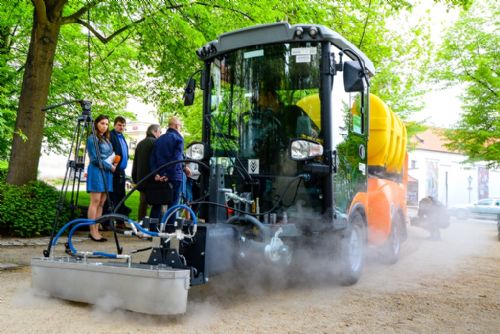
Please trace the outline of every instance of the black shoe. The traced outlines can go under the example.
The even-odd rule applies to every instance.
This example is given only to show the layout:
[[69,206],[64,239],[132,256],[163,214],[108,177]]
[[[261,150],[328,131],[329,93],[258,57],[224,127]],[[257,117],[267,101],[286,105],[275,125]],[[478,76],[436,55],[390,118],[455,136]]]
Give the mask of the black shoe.
[[94,238],[91,234],[89,234],[89,237],[92,241],[97,242],[106,242],[107,240],[106,238],[102,237],[99,239]]

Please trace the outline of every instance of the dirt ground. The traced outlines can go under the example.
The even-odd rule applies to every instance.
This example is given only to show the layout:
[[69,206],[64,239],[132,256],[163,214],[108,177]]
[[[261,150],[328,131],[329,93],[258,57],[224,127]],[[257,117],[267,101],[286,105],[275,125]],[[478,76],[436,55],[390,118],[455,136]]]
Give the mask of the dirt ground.
[[[213,278],[208,285],[190,288],[187,314],[180,316],[152,316],[119,310],[107,310],[102,307],[41,297],[30,288],[31,272],[28,265],[19,269],[0,271],[0,333],[257,333],[500,333],[500,247],[494,223],[475,221],[461,222],[453,221],[451,226],[442,233],[442,241],[428,240],[426,231],[409,227],[409,238],[404,245],[400,261],[394,265],[386,265],[377,260],[376,252],[372,249],[367,256],[367,264],[361,280],[356,285],[348,287],[322,282],[313,271],[307,270],[300,279],[292,283],[261,286],[250,278],[242,280],[231,274]],[[0,247],[0,263],[29,264],[31,256],[40,256],[42,247]],[[78,245],[83,248],[96,245],[86,241]],[[111,249],[113,243],[109,242],[102,246]],[[124,245],[137,247],[136,241]]]

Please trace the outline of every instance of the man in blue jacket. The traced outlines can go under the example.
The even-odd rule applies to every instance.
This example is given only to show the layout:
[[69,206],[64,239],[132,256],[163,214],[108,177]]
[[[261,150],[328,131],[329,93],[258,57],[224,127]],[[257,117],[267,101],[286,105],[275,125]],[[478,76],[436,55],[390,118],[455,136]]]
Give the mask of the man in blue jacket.
[[[177,160],[182,160],[184,157],[183,153],[184,149],[184,140],[180,132],[182,124],[179,118],[174,116],[169,119],[167,132],[159,137],[154,144],[151,156],[151,170],[154,170],[166,163]],[[172,206],[179,203],[181,187],[184,173],[189,177],[191,174],[191,170],[182,163],[176,163],[162,169],[155,175],[155,181],[160,182],[171,182],[173,192],[172,201],[166,205]],[[153,218],[160,218],[161,212],[161,205],[153,205],[150,216]]]
[[[127,166],[129,157],[128,146],[124,136],[124,133],[126,125],[125,117],[119,116],[114,119],[114,127],[112,131],[110,131],[110,140],[112,144],[115,155],[120,156],[120,160],[113,174],[113,192],[109,195],[115,207],[126,195],[125,187],[126,176],[125,171]],[[118,208],[117,212],[128,216],[132,210],[124,204]]]

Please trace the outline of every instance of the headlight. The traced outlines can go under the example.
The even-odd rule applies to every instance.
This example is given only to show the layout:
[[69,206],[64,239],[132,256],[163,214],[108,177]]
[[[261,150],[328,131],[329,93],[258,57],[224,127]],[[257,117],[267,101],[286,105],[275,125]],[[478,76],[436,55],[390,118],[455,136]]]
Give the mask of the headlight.
[[187,148],[185,154],[187,158],[195,160],[202,160],[204,157],[204,144],[202,143],[191,143]]
[[316,142],[308,140],[300,139],[293,139],[290,145],[290,155],[291,159],[296,160],[308,160],[313,158],[323,156],[323,146]]

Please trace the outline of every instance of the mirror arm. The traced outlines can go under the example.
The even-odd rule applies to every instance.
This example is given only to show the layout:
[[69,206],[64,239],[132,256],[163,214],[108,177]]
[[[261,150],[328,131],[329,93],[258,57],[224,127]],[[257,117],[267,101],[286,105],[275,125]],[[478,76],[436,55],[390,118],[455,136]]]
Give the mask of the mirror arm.
[[313,175],[321,176],[325,176],[330,175],[330,166],[325,164],[314,162],[309,162],[304,165],[304,171],[307,172],[311,173]]
[[339,62],[334,65],[335,66],[335,70],[336,72],[340,72],[343,71],[343,52],[339,52]]
[[344,53],[349,54],[356,58],[356,59],[360,65],[360,66],[362,70],[362,74],[365,79],[366,83],[368,87],[370,86],[370,82],[368,79],[366,72],[366,67],[364,62],[362,58],[358,56],[355,52],[349,49],[343,49]]

